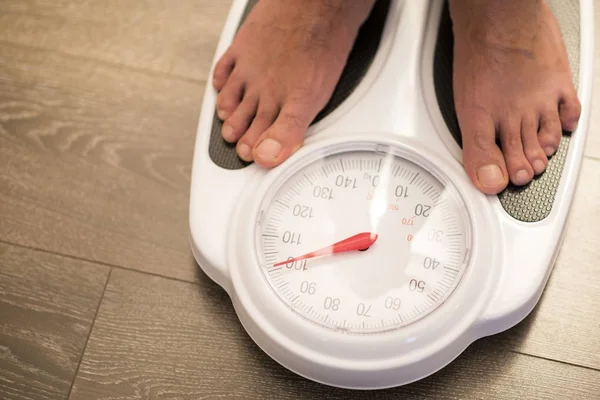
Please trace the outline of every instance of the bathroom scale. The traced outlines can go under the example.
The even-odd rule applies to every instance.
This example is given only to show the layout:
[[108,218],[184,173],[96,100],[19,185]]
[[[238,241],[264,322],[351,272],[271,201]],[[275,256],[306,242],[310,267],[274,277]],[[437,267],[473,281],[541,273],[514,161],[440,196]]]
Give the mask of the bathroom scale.
[[[193,158],[189,215],[191,250],[201,269],[228,293],[241,324],[256,344],[278,363],[302,377],[331,386],[355,389],[380,389],[404,385],[425,378],[449,364],[477,339],[507,330],[523,320],[537,304],[556,260],[580,170],[588,126],[593,67],[593,0],[554,0],[549,2],[563,32],[583,113],[576,131],[564,134],[558,151],[550,158],[546,171],[525,187],[510,186],[499,195],[485,196],[472,185],[462,166],[460,133],[454,108],[452,86],[452,28],[446,1],[379,0],[361,29],[333,97],[308,128],[304,145],[281,165],[271,170],[238,159],[234,146],[223,141],[215,108],[216,92],[208,83],[203,98]],[[256,0],[233,0],[213,61],[213,66],[225,51]]]

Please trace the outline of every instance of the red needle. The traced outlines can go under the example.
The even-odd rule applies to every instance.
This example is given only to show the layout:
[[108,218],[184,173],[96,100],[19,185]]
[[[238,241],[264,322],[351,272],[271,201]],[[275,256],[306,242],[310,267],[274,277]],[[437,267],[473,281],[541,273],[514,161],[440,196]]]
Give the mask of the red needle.
[[374,244],[378,237],[377,233],[363,232],[318,250],[305,254],[301,256],[274,264],[274,267],[280,266],[292,262],[316,257],[326,255],[359,250],[364,251]]

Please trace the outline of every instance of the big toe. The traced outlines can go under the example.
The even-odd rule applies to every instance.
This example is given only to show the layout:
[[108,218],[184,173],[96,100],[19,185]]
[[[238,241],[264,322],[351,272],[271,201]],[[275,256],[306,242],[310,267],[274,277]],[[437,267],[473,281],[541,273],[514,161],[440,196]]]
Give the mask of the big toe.
[[465,170],[471,180],[477,189],[486,194],[496,194],[502,191],[508,184],[508,176],[507,169],[502,152],[495,142],[495,126],[492,120],[487,117],[472,118],[468,118],[465,122],[461,123],[461,127],[463,143],[463,158]]
[[255,162],[264,167],[271,168],[277,166],[287,159],[302,146],[305,133],[311,121],[311,116],[305,108],[292,105],[287,105],[282,108],[277,118],[271,127],[264,132],[259,139],[253,150],[253,157]]

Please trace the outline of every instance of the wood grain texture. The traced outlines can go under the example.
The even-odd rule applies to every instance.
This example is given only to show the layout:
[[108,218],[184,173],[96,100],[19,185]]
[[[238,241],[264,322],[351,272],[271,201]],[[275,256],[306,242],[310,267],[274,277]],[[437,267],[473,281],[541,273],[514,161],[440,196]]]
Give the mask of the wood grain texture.
[[109,274],[109,268],[45,253],[25,249],[0,243],[0,399],[65,399],[69,391]]
[[197,270],[190,255],[188,243],[188,221],[189,179],[199,103],[205,86],[102,65],[92,61],[76,59],[53,52],[37,51],[13,45],[0,47],[0,222],[0,239],[15,243],[91,260],[188,280],[196,279]]
[[479,341],[447,368],[424,380],[399,389],[361,393],[334,389],[305,380],[288,371],[265,355],[244,332],[224,291],[206,278],[198,285],[142,275],[135,272],[114,270],[112,274],[75,383],[71,399],[208,399],[225,398],[314,399],[318,398],[337,399],[414,399],[418,398],[453,399],[459,398],[480,399],[560,399],[564,398],[595,399],[600,391],[600,372],[509,352],[503,344],[486,339]]
[[231,4],[231,0],[144,0],[124,2],[120,0],[96,0],[92,1],[72,0],[3,0],[0,4],[0,41],[20,44],[98,60],[128,67],[169,74],[192,80],[206,80],[220,33]]
[[600,77],[600,4],[600,0],[595,0],[594,4],[595,18],[595,51],[594,74],[594,79],[592,93],[592,103],[590,121],[590,128],[588,134],[588,139],[586,142],[586,146],[585,155],[600,160]]
[[600,370],[600,310],[597,305],[600,292],[600,271],[598,260],[600,255],[598,248],[600,232],[600,160],[584,159],[580,180],[567,224],[564,241],[545,292],[538,306],[530,316],[511,333],[499,335],[498,339],[508,341],[511,348],[525,353],[593,368]]

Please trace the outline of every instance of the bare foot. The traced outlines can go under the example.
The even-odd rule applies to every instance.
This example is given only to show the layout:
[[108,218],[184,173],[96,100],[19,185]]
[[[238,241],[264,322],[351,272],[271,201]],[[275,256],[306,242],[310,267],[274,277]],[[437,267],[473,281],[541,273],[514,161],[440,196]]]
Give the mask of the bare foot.
[[[463,155],[466,172],[477,188],[487,194],[496,194],[502,191],[510,181],[516,185],[525,185],[545,170],[549,158],[558,148],[563,131],[574,131],[579,119],[581,108],[572,80],[566,51],[559,26],[548,6],[541,0],[450,0],[450,8],[454,26],[455,48],[453,80],[457,115],[463,138]],[[498,134],[500,146],[495,143]]]
[[303,144],[305,131],[321,109],[327,104],[340,77],[360,27],[370,13],[374,0],[349,1],[341,0],[259,0],[243,24],[230,47],[215,67],[213,85],[219,93],[217,99],[217,112],[223,122],[222,135],[225,140],[232,143],[237,142],[236,149],[240,159],[255,162],[265,167],[274,167],[284,161]]

